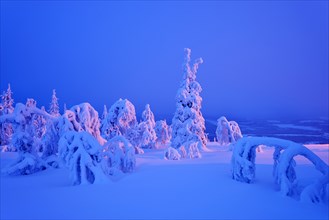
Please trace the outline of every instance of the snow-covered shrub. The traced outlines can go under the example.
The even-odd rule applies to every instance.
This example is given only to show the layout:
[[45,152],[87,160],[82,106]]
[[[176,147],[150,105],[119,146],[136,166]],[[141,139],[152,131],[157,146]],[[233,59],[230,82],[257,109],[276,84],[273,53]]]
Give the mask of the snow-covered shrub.
[[27,132],[15,132],[13,136],[13,145],[15,146],[19,153],[19,155],[17,159],[13,164],[8,167],[3,169],[2,172],[3,172],[9,175],[28,175],[43,170],[47,168],[47,164],[42,160],[38,156],[34,146],[33,139]]
[[105,163],[104,169],[107,174],[111,175],[115,175],[116,173],[121,171],[125,173],[130,172],[131,172],[135,169],[136,163],[135,153],[135,149],[124,136],[115,136],[106,143],[103,147],[103,155]]
[[107,181],[107,179],[102,169],[101,162],[101,151],[102,147],[94,137],[89,133],[84,131],[80,132],[73,131],[69,131],[62,135],[59,141],[59,155],[65,166],[69,168],[72,180],[73,185],[86,184],[90,184]]
[[155,126],[155,130],[157,138],[156,142],[158,147],[160,145],[162,145],[163,146],[170,142],[170,137],[168,129],[168,126],[165,120],[159,120],[161,121],[157,121]]
[[191,50],[185,47],[185,54],[184,71],[183,80],[179,89],[176,96],[176,111],[172,120],[172,135],[171,146],[177,149],[183,145],[188,142],[201,142],[198,144],[199,150],[206,150],[206,139],[204,131],[205,131],[205,121],[202,115],[201,110],[201,105],[202,99],[200,95],[202,89],[200,85],[196,80],[196,75],[199,65],[203,62],[201,58],[197,59],[194,63],[192,68],[190,64],[190,60]]
[[260,137],[245,137],[247,138],[242,138],[237,142],[233,151],[231,162],[232,164],[232,178],[236,180],[248,183],[253,183],[255,176],[255,166],[256,148],[260,145],[275,147],[275,150],[273,155],[274,163],[274,168],[273,172],[276,183],[280,186],[281,194],[290,196],[298,193],[297,187],[298,183],[295,170],[294,168],[296,164],[293,158],[298,155],[303,156],[312,162],[317,170],[321,172],[324,175],[310,185],[305,187],[302,191],[300,195],[301,200],[306,201],[310,201],[314,203],[324,201],[325,197],[326,188],[329,183],[329,166],[310,150],[304,146],[290,141],[276,138]]
[[65,111],[65,113],[59,118],[59,122],[58,126],[60,130],[60,136],[68,131],[75,131],[79,132],[81,131],[85,131],[89,133],[96,138],[98,142],[102,145],[105,143],[105,140],[101,137],[99,127],[100,129],[100,124],[99,120],[98,113],[89,103],[81,103],[83,104],[73,106],[70,110]]
[[221,116],[217,121],[217,127],[216,132],[217,142],[221,145],[228,145],[232,143],[234,143],[242,137],[241,131],[237,122],[233,121],[229,121],[225,118],[227,117]]
[[136,117],[135,108],[133,104],[128,100],[126,99],[120,99],[114,103],[111,107],[106,117],[106,119],[102,120],[102,136],[107,140],[108,140],[118,135],[122,135],[126,137],[126,135],[129,129],[135,126],[137,122]]
[[141,146],[147,148],[155,148],[155,143],[157,138],[156,133],[154,129],[155,128],[155,124],[154,115],[150,108],[150,106],[148,103],[145,107],[145,109],[142,114],[142,117],[143,121],[139,124],[139,128],[141,131]]
[[164,158],[168,160],[180,160],[181,156],[179,152],[174,148],[170,147],[169,147],[165,150],[164,154]]
[[14,128],[14,133],[12,142],[13,146],[17,149],[19,156],[18,160],[10,167],[3,170],[8,174],[12,174],[16,175],[23,174],[29,174],[45,169],[47,165],[39,156],[36,151],[36,145],[34,137],[35,135],[33,127],[33,119],[36,118],[36,115],[40,115],[46,119],[50,121],[53,117],[41,110],[35,107],[35,104],[26,106],[20,103],[17,103],[13,113],[0,116],[0,123],[11,123]]
[[[143,125],[144,124],[135,124],[135,126],[128,129],[125,135],[125,136],[134,147],[135,149],[135,153],[138,154],[142,154],[145,152],[141,149],[142,139],[143,129],[141,129]],[[118,135],[116,136],[120,136],[122,135]],[[114,137],[116,137],[115,135]]]

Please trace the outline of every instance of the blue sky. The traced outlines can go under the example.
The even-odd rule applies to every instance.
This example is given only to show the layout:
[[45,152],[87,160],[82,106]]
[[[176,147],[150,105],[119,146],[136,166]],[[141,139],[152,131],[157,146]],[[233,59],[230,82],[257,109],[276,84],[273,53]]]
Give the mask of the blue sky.
[[206,117],[226,115],[231,119],[244,117],[253,118],[309,117],[328,116],[328,1],[191,1],[149,2],[65,1],[28,2],[8,1],[1,1],[1,90],[5,90],[8,83],[11,83],[15,101],[25,103],[26,98],[35,98],[40,106],[49,104],[53,88],[55,88],[62,108],[65,102],[68,107],[83,102],[90,102],[101,114],[103,104],[111,105],[119,98],[127,98],[132,101],[139,117],[145,105],[149,103],[157,118],[175,113],[175,96],[182,77],[183,48],[188,47],[192,49],[192,59],[203,57],[204,63],[199,67],[198,80],[203,88],[203,113]]

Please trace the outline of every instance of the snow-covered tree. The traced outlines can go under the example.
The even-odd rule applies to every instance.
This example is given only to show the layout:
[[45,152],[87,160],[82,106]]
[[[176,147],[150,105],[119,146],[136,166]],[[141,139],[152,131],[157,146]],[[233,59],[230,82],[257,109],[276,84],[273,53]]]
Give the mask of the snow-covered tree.
[[[255,178],[255,166],[256,150],[259,145],[264,145],[270,147],[274,147],[275,149],[273,156],[274,162],[274,168],[273,173],[275,181],[278,185],[282,194],[289,196],[300,196],[302,201],[308,201],[314,203],[324,202],[328,199],[326,192],[329,182],[329,166],[323,161],[318,156],[305,146],[287,140],[267,137],[244,137],[237,141],[236,145],[233,151],[231,162],[232,166],[232,178],[238,181],[249,183],[253,183]],[[296,164],[294,158],[294,157],[299,155],[302,156],[309,160],[315,167],[323,175],[317,179],[312,183],[304,188],[298,185],[295,169]]]
[[183,80],[177,93],[176,98],[176,111],[172,120],[172,137],[171,146],[177,149],[184,145],[189,151],[190,147],[186,145],[189,144],[195,146],[194,143],[197,143],[198,150],[206,150],[205,123],[204,119],[201,112],[201,107],[202,99],[200,95],[202,89],[200,85],[196,80],[196,74],[199,66],[203,61],[201,58],[197,59],[191,67],[190,63],[191,50],[185,47],[185,61],[183,67]]
[[102,122],[102,134],[105,139],[109,140],[115,136],[120,135],[122,135],[126,137],[128,130],[135,127],[137,122],[136,117],[135,108],[134,106],[129,100],[125,99],[120,99],[114,103],[109,110],[108,114],[106,117],[106,121],[105,118]]
[[89,133],[96,138],[98,142],[102,145],[105,143],[105,140],[101,137],[100,132],[100,123],[98,115],[98,112],[88,103],[81,103],[83,104],[76,105],[71,108],[71,109],[66,111],[59,119],[58,127],[59,129],[60,136],[62,136],[65,132],[70,131],[75,131],[79,132],[81,131],[85,131]]
[[64,103],[63,110],[64,114],[67,109],[66,103]]
[[52,116],[57,117],[61,116],[60,115],[59,110],[58,98],[56,97],[56,93],[55,89],[53,89],[52,100],[50,104],[49,112]]
[[11,90],[10,84],[8,84],[8,86],[7,91],[3,92],[3,94],[1,96],[3,111],[2,109],[4,115],[5,114],[9,114],[13,112],[14,110],[14,106],[13,108],[14,101],[12,97],[12,93],[13,94]]
[[59,141],[59,154],[66,167],[68,167],[70,171],[71,176],[73,185],[90,184],[107,181],[107,178],[103,171],[101,163],[102,159],[101,154],[102,147],[94,137],[89,133],[84,131],[80,132],[73,131],[69,131],[62,135]]
[[145,109],[142,114],[142,117],[143,121],[139,124],[139,128],[141,131],[141,146],[143,147],[150,148],[154,148],[157,137],[154,128],[155,128],[155,124],[154,115],[150,108],[150,106],[148,103],[145,107]]
[[170,137],[168,125],[167,126],[166,120],[159,120],[161,121],[157,121],[155,126],[155,130],[157,138],[156,142],[157,144],[157,146],[165,146],[170,141]]
[[230,145],[228,144],[234,143],[241,138],[242,138],[242,134],[240,129],[238,123],[234,121],[229,121],[225,118],[227,117],[221,116],[217,121],[217,127],[216,132],[217,142],[221,145]]
[[111,139],[104,145],[103,149],[104,167],[103,165],[105,173],[106,173],[110,175],[114,175],[118,172],[125,172],[123,173],[131,172],[134,170],[136,165],[135,150],[134,148],[124,136],[118,135],[120,136],[116,136]]
[[[46,131],[46,127],[47,121],[43,115],[39,114],[33,114],[32,119],[32,131],[34,142],[35,147],[38,152],[43,150],[42,147],[42,138],[44,135]],[[28,99],[26,105],[27,108],[36,108],[36,101],[32,99]],[[44,108],[40,110],[43,111],[45,114],[45,112]]]
[[[1,98],[0,115],[4,115],[11,114],[14,110],[13,104],[14,102],[12,95],[13,94],[11,90],[10,84],[8,84],[8,88],[6,92],[5,90],[1,96]],[[0,138],[0,146],[10,144],[13,133],[13,128],[11,123],[0,123],[0,129],[1,133]],[[6,149],[12,149],[10,148],[6,147],[8,148]]]
[[106,118],[108,114],[107,106],[105,104],[103,110],[103,111],[101,119],[102,120],[106,119]]

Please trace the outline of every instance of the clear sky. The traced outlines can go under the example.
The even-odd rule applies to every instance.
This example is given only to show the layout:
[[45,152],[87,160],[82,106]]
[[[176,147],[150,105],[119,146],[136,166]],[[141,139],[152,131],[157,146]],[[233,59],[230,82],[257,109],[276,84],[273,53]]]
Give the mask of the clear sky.
[[7,88],[7,84],[11,83],[15,102],[25,102],[27,97],[36,99],[39,105],[49,105],[53,88],[55,88],[62,108],[65,102],[68,107],[83,102],[90,102],[101,114],[103,104],[111,105],[119,98],[127,98],[132,101],[139,117],[145,105],[149,103],[158,120],[163,115],[172,115],[175,110],[175,96],[182,77],[183,48],[188,47],[192,49],[192,59],[203,57],[204,63],[199,67],[198,80],[203,88],[203,113],[206,117],[226,115],[232,120],[237,117],[266,118],[328,116],[328,1],[206,1],[135,2],[41,1],[31,2],[1,1],[1,92]]

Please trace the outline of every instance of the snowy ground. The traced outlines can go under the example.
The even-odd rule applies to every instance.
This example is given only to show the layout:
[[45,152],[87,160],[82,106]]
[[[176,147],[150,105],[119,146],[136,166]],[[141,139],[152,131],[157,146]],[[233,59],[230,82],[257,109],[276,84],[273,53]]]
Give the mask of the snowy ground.
[[[328,219],[329,213],[327,204],[316,204],[303,203],[294,198],[281,196],[273,182],[272,173],[272,149],[265,147],[263,152],[257,154],[256,163],[256,180],[254,184],[246,184],[232,180],[230,176],[230,164],[231,152],[210,142],[208,146],[213,152],[203,153],[203,159],[172,161],[163,160],[163,151],[159,150],[146,151],[144,155],[138,155],[136,172],[128,174],[108,183],[99,185],[71,186],[68,171],[64,169],[53,169],[27,176],[19,176],[15,177],[1,176],[1,219],[99,219],[104,218],[129,219]],[[301,184],[309,182],[320,175],[310,163],[301,157],[298,157],[296,171]],[[329,144],[323,145],[307,145],[328,164]],[[13,153],[1,153],[1,167],[11,162],[17,155]]]

